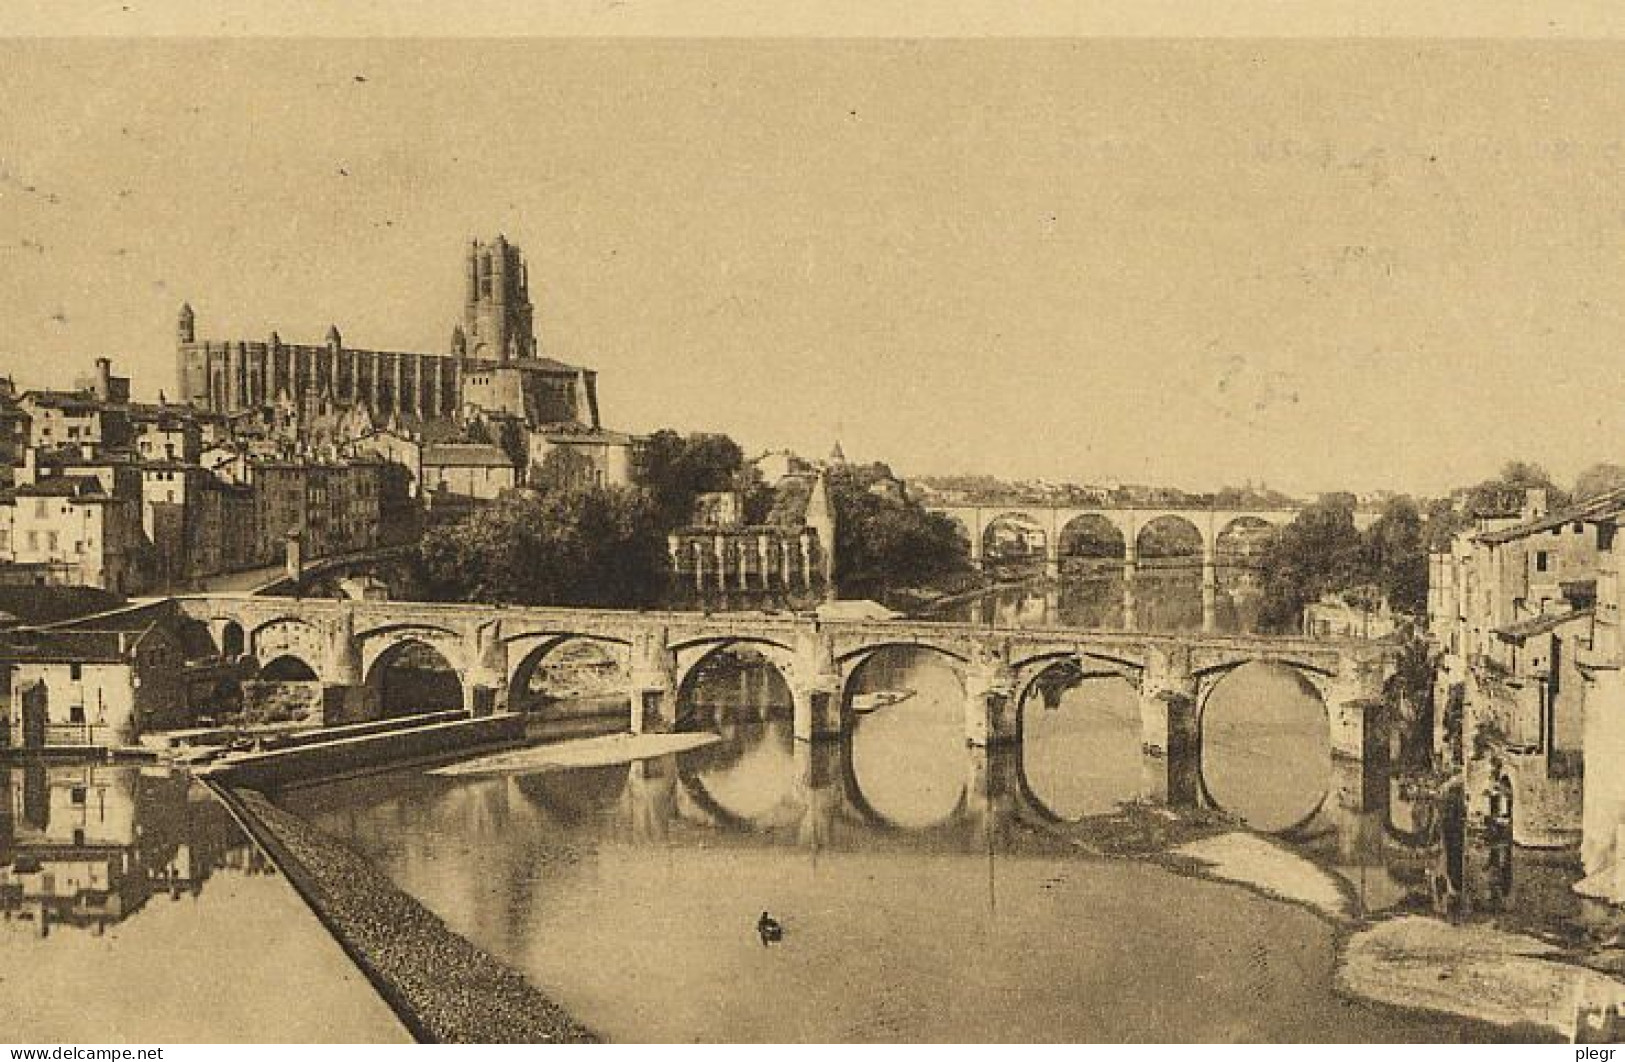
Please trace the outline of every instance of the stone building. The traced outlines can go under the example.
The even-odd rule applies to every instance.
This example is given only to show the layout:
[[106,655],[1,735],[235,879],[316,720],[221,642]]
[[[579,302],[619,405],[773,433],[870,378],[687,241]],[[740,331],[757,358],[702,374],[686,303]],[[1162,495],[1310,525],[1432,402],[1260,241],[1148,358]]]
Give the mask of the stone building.
[[78,627],[72,630],[21,629],[8,632],[0,642],[0,674],[5,680],[9,747],[26,750],[63,749],[110,749],[132,745],[143,731],[178,725],[186,720],[185,657],[177,640],[163,623],[146,616],[128,624],[111,617],[103,630]]
[[541,448],[564,446],[591,461],[605,483],[629,482],[629,440],[601,428],[595,371],[544,357],[537,341],[527,268],[519,249],[500,236],[489,243],[474,240],[467,250],[462,317],[452,330],[447,350],[435,352],[380,351],[346,346],[337,328],[331,327],[322,345],[285,344],[275,332],[265,341],[198,339],[194,310],[183,304],[178,320],[176,373],[179,399],[210,412],[232,415],[279,406],[308,412],[322,406],[339,409],[364,408],[377,426],[402,418],[510,421],[545,438]]
[[1435,698],[1437,738],[1441,753],[1464,767],[1473,794],[1505,779],[1512,789],[1514,841],[1523,845],[1562,846],[1580,840],[1593,748],[1588,732],[1596,712],[1584,663],[1596,637],[1599,578],[1606,564],[1608,517],[1625,506],[1625,492],[1606,495],[1561,512],[1546,513],[1543,492],[1533,491],[1520,515],[1487,519],[1430,556],[1429,630],[1442,655]]
[[694,524],[667,536],[674,595],[700,604],[727,607],[782,606],[809,607],[836,596],[836,514],[824,472],[788,475],[775,486],[773,506],[762,524],[745,524],[743,504],[726,493],[702,496]]

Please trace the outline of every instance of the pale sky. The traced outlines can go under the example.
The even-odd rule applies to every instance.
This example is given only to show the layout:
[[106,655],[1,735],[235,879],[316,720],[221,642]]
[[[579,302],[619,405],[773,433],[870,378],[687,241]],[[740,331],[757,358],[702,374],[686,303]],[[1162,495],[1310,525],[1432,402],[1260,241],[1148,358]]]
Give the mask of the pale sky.
[[543,353],[596,367],[608,426],[728,431],[753,451],[781,445],[822,456],[837,436],[853,459],[886,459],[905,474],[961,471],[1091,482],[1122,480],[1204,488],[1252,480],[1288,489],[1435,489],[1484,477],[1510,456],[1539,460],[1565,478],[1596,459],[1619,460],[1625,262],[1625,42],[920,40],[0,42],[0,368],[28,386],[65,383],[105,352],[146,396],[173,387],[174,314],[183,298],[195,306],[201,337],[316,341],[336,322],[351,346],[443,350],[460,311],[462,250],[468,237],[503,232],[527,253]]

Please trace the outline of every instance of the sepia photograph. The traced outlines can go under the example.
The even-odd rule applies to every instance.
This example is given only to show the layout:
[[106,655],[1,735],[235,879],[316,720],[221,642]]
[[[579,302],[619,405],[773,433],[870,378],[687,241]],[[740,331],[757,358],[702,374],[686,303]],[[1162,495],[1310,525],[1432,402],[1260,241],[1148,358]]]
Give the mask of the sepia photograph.
[[1341,14],[1248,0],[1224,16],[1171,2],[827,6],[647,3],[315,5],[68,2],[0,11],[0,1041],[20,1046],[254,1044],[1608,1044],[1625,1040],[1625,539],[1625,121],[1625,16],[1483,4],[1469,23],[1443,3],[1349,5]]

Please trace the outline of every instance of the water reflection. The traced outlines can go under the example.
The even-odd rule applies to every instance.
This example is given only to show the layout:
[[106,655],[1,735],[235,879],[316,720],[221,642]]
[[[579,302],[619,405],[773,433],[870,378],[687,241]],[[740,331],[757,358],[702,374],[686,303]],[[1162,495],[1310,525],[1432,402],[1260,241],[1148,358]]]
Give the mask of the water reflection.
[[1317,692],[1291,669],[1256,662],[1246,664],[1223,678],[1209,696],[1201,717],[1201,777],[1208,799],[1252,827],[1269,833],[1289,830],[1311,817],[1327,796],[1332,760],[1326,709]]
[[[1086,858],[1072,841],[1092,838],[1092,821],[1057,822],[1066,791],[1047,783],[1021,748],[968,748],[948,712],[959,692],[917,660],[880,667],[857,693],[914,692],[861,715],[850,741],[804,742],[788,737],[782,710],[713,703],[721,744],[619,766],[493,779],[443,778],[408,772],[292,792],[283,802],[364,852],[456,929],[507,960],[610,1038],[669,1041],[1180,1039],[1451,1038],[1455,1030],[1432,1019],[1375,1012],[1341,1002],[1332,989],[1333,931],[1307,913],[1146,865]],[[1326,863],[1368,880],[1361,895],[1382,902],[1406,889],[1404,878],[1375,871],[1389,851],[1380,808],[1367,806],[1364,781],[1356,773],[1327,804],[1327,818],[1302,842]],[[764,908],[785,922],[785,944],[763,950],[753,928]],[[1109,713],[1066,703],[1058,712],[1086,730]],[[1178,965],[1134,962],[1172,940],[1185,949]],[[907,784],[884,780],[889,763],[908,763]],[[932,732],[930,756],[919,750],[921,727]],[[1237,967],[1237,952],[1258,958]]]
[[53,927],[72,927],[97,933],[136,914],[155,895],[197,895],[211,875],[223,867],[246,873],[271,873],[271,867],[241,835],[224,810],[205,793],[194,792],[185,773],[111,765],[32,763],[3,770],[5,790],[0,806],[0,909],[9,923],[30,925],[40,936],[48,935]]
[[5,985],[4,1031],[22,1042],[404,1042],[407,1033],[301,901],[209,792],[170,769],[108,763],[30,762],[0,768],[0,982]]
[[1114,675],[1087,675],[1071,663],[1050,668],[1033,685],[1022,706],[1021,765],[1031,792],[1047,811],[1061,820],[1076,821],[1086,816],[1106,813],[1123,803],[1145,795],[1145,767],[1142,754],[1142,730],[1137,691],[1124,678]]
[[1007,587],[952,606],[943,613],[944,618],[990,625],[1038,627],[1072,626],[1089,629],[1131,629],[1153,631],[1196,631],[1205,629],[1220,633],[1258,633],[1262,588],[1254,568],[1221,564],[1215,567],[1215,585],[1210,596],[1204,593],[1199,565],[1171,563],[1163,567],[1139,567],[1132,579],[1126,579],[1120,564],[1101,564],[1069,570],[1059,581],[1040,585]]
[[851,761],[856,791],[866,808],[879,822],[907,829],[928,828],[948,821],[963,804],[966,780],[963,768],[965,693],[957,673],[946,659],[928,650],[889,646],[871,655],[855,672],[848,686],[848,699],[854,718],[851,739]]

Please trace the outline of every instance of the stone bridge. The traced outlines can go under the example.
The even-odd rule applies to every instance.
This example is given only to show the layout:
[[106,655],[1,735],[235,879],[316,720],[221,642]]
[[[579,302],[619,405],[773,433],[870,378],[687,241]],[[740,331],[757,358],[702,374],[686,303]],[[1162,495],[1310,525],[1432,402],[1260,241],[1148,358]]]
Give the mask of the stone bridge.
[[376,717],[387,664],[409,646],[425,645],[439,654],[462,683],[464,709],[475,715],[507,710],[511,690],[524,690],[541,661],[560,646],[582,640],[624,647],[628,657],[629,730],[670,729],[676,722],[679,700],[702,662],[734,646],[754,649],[777,669],[792,694],[795,737],[812,740],[842,735],[850,725],[850,686],[862,664],[884,648],[906,647],[936,654],[954,670],[965,691],[965,738],[978,747],[1020,740],[1022,703],[1042,674],[1064,664],[1087,676],[1120,675],[1139,692],[1144,747],[1173,755],[1199,746],[1201,717],[1210,695],[1226,674],[1247,663],[1261,661],[1288,668],[1307,679],[1325,703],[1332,749],[1345,759],[1364,760],[1395,659],[1394,648],[1371,642],[1096,630],[998,628],[959,623],[821,619],[803,614],[658,612],[214,595],[200,594],[170,599],[183,616],[204,626],[222,655],[255,657],[262,669],[288,657],[301,662],[323,685],[323,719],[332,724]]
[[1058,574],[1061,557],[1061,541],[1067,532],[1090,525],[1111,527],[1122,538],[1124,564],[1131,574],[1138,560],[1140,535],[1152,524],[1164,520],[1182,523],[1195,530],[1201,541],[1201,556],[1205,571],[1216,563],[1219,540],[1232,528],[1245,524],[1280,527],[1292,522],[1302,510],[1295,508],[1248,508],[1226,509],[1171,507],[1046,506],[1013,503],[984,505],[926,505],[927,510],[955,520],[968,535],[973,563],[983,562],[987,533],[995,523],[1010,518],[1044,530],[1046,541],[1046,567],[1051,575]]

